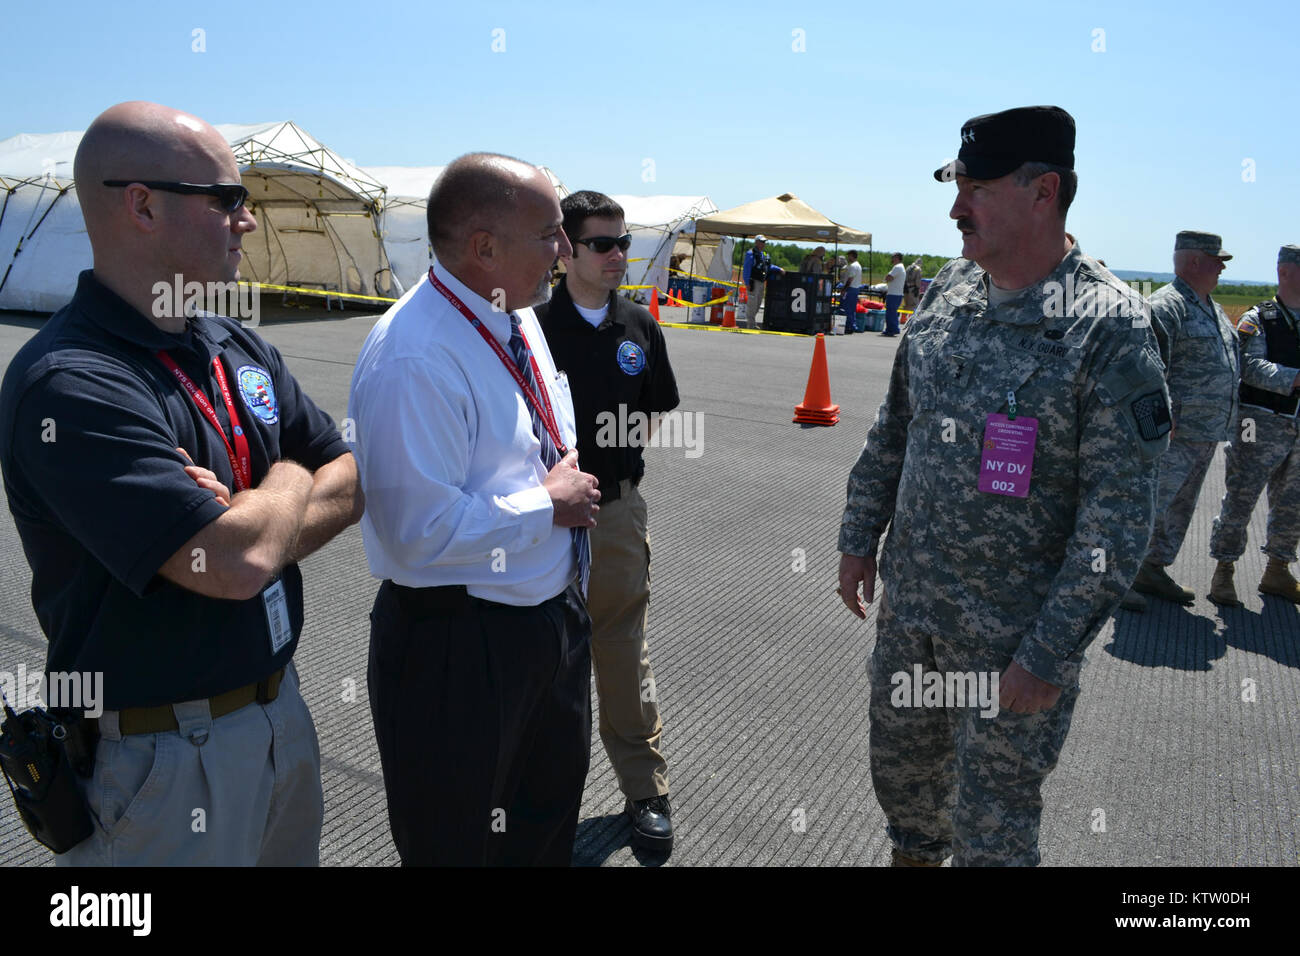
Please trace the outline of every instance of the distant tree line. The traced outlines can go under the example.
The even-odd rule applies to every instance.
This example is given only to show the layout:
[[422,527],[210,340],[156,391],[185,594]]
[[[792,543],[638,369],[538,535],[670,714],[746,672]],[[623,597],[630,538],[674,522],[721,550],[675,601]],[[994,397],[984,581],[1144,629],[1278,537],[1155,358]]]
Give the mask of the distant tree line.
[[[1249,299],[1253,302],[1259,302],[1270,298],[1276,294],[1277,290],[1276,285],[1235,284],[1223,283],[1217,285],[1213,293],[1213,298],[1227,297]],[[1124,281],[1137,282],[1140,290],[1145,290],[1146,283],[1150,283],[1151,292],[1169,283],[1165,280],[1148,279],[1133,279]]]
[[[1225,283],[1217,286],[1214,293],[1215,298],[1231,299],[1244,304],[1253,304],[1276,295],[1276,285],[1250,285]],[[787,271],[797,271],[804,258],[815,246],[768,241],[764,248],[774,264]],[[864,281],[869,274],[874,282],[880,282],[889,271],[893,250],[868,252],[859,249],[859,262],[863,267]],[[908,267],[919,255],[922,262],[923,277],[932,278],[952,257],[903,252],[903,264]],[[744,252],[753,246],[747,239],[742,250],[740,240],[736,242],[733,252],[733,266],[742,267]],[[1124,280],[1136,284],[1144,292],[1148,282],[1152,292],[1166,284],[1167,280],[1146,279]],[[831,261],[835,253],[835,244],[827,244],[824,261]],[[844,255],[848,247],[840,247],[839,255]]]

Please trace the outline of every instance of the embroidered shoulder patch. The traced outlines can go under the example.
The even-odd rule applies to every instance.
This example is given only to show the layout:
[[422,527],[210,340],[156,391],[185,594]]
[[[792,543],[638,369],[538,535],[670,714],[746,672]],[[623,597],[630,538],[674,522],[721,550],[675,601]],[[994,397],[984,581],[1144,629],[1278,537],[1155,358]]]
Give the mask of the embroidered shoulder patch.
[[275,393],[273,380],[268,372],[260,367],[248,365],[240,367],[236,372],[237,388],[245,404],[252,413],[265,424],[276,424],[278,420],[278,404]]
[[1171,430],[1172,419],[1164,395],[1161,391],[1154,391],[1141,396],[1130,404],[1130,408],[1142,438],[1147,441],[1153,441],[1159,439]]

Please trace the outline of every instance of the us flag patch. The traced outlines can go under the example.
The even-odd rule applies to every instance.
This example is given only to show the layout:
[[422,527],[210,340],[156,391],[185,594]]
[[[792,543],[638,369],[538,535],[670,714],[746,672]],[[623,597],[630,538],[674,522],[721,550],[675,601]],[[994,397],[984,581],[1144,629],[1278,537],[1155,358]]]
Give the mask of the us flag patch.
[[1142,396],[1131,403],[1130,408],[1143,439],[1149,441],[1156,440],[1169,432],[1172,424],[1170,413],[1163,392],[1155,391]]

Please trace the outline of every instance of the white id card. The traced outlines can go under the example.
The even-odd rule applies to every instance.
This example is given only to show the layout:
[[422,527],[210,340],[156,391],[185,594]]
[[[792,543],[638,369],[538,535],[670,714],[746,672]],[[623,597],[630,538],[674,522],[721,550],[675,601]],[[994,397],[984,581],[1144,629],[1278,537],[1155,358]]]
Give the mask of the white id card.
[[292,638],[292,630],[283,580],[276,580],[273,584],[264,590],[262,595],[268,623],[272,655],[277,654]]

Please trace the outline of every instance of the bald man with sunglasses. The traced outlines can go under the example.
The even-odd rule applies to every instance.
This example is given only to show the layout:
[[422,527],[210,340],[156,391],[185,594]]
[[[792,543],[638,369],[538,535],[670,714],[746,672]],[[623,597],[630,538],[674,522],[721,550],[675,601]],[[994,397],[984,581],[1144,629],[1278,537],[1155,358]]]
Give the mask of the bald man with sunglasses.
[[62,714],[94,756],[78,780],[93,821],[90,837],[55,858],[58,865],[317,865],[323,806],[318,739],[291,662],[304,621],[302,578],[296,563],[359,519],[363,506],[354,459],[332,422],[300,389],[277,350],[232,319],[209,313],[173,314],[175,297],[157,292],[176,283],[228,284],[237,279],[243,237],[257,228],[234,156],[221,133],[197,117],[152,103],[132,102],[110,107],[84,133],[74,161],[77,190],[94,257],[70,304],[50,318],[13,359],[0,386],[0,458],[8,502],[32,570],[32,602],[49,643],[47,671],[102,674],[102,714]]

